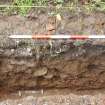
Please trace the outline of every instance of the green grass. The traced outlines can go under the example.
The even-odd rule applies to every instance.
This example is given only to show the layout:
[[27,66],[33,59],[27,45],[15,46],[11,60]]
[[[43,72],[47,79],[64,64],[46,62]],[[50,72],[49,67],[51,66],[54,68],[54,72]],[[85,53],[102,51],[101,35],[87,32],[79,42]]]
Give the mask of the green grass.
[[[10,5],[13,7],[4,7],[0,8],[0,11],[4,11],[4,13],[6,13],[8,15],[13,13],[16,12],[16,14],[21,14],[19,15],[25,16],[27,13],[31,8],[32,7],[27,7],[28,6],[32,6],[33,4],[33,0],[14,0]],[[25,5],[26,7],[24,7]],[[23,6],[23,7],[22,8],[22,6]]]
[[[47,6],[49,2],[48,0],[15,0],[10,4],[15,7],[8,7],[4,8],[4,9],[8,14],[12,14],[10,13],[15,11],[19,14],[23,16],[25,16],[31,8],[32,7],[21,7],[24,6]],[[62,5],[64,2],[64,0],[53,0],[53,3],[57,5]],[[0,8],[1,12],[3,10],[3,8]]]
[[[13,7],[9,8],[11,7],[7,8],[4,8],[7,12],[7,13],[11,13],[11,11],[15,11],[19,14],[23,16],[25,16],[31,8],[32,7],[18,7],[20,6],[33,6],[31,5],[40,6],[47,6],[49,3],[50,1],[52,5],[53,4],[57,6],[59,6],[60,4],[61,7],[64,6],[64,3],[66,7],[67,6],[73,7],[73,9],[77,7],[76,6],[81,2],[78,2],[78,0],[67,0],[70,1],[66,3],[66,5],[64,1],[65,0],[14,0],[12,3],[13,6],[17,6],[17,7]],[[81,8],[82,6],[86,8],[85,9],[89,10],[90,11],[96,10],[105,11],[105,0],[92,0],[89,2],[87,2],[87,0],[86,1],[83,5],[82,3]],[[3,10],[3,8],[1,8],[0,9],[2,12]]]
[[97,10],[101,11],[105,11],[105,0],[92,0],[91,2],[87,3],[84,5],[83,6],[90,11]]
[[19,13],[19,14],[23,15],[27,15],[25,14],[32,8],[30,7],[18,7],[21,6],[32,6],[33,0],[16,0],[13,2],[13,6],[14,5],[18,6],[17,9]]
[[43,6],[47,5],[48,4],[48,0],[35,0],[33,1],[34,5]]

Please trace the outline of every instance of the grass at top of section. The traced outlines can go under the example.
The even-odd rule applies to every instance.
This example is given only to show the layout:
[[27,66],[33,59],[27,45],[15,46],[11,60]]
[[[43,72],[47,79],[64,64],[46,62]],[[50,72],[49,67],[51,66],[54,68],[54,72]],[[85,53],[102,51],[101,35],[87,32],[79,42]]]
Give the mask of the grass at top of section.
[[13,7],[0,7],[0,11],[4,11],[8,14],[9,14],[14,11],[19,14],[23,16],[25,16],[32,7],[30,6],[51,6],[49,5],[55,6],[59,8],[60,7],[70,7],[72,9],[77,9],[77,7],[80,7],[85,9],[89,11],[97,10],[101,11],[105,11],[105,0],[90,0],[92,1],[86,0],[13,0],[13,3],[12,1],[10,5]]

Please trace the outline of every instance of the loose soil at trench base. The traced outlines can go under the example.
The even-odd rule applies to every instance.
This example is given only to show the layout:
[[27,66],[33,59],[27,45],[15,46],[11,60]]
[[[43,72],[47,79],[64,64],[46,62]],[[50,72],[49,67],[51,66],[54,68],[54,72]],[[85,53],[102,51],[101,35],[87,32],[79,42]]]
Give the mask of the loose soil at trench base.
[[104,91],[105,85],[105,39],[99,40],[100,39],[94,40],[86,40],[82,42],[82,45],[78,46],[74,46],[77,41],[67,40],[43,40],[17,40],[9,39],[8,36],[12,34],[71,34],[105,34],[105,12],[95,11],[90,13],[84,12],[78,13],[74,11],[70,11],[67,9],[60,9],[59,11],[62,17],[62,21],[57,21],[55,16],[49,15],[50,12],[55,11],[53,8],[48,9],[44,8],[36,9],[24,17],[17,15],[6,16],[1,13],[0,18],[0,90],[1,90],[0,94],[1,98],[0,105],[59,105],[105,105],[105,95]]

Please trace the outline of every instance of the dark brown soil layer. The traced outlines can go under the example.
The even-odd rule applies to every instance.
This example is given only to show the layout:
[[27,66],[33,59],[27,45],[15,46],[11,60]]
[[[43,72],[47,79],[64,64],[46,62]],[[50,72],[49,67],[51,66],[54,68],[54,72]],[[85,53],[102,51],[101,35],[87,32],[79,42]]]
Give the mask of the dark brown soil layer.
[[105,72],[105,65],[104,61],[105,55],[105,46],[90,46],[85,49],[84,50],[83,54],[79,55],[77,55],[81,52],[75,49],[74,49],[55,57],[49,57],[44,58],[39,61],[37,61],[34,57],[34,56],[31,58],[12,58],[0,58],[0,67],[1,65],[0,72],[0,86],[3,87],[7,88],[7,86],[9,90],[9,87],[16,89],[29,89],[33,88],[34,89],[38,87],[43,88],[64,88],[83,89],[103,88],[105,87],[105,78],[104,80]]

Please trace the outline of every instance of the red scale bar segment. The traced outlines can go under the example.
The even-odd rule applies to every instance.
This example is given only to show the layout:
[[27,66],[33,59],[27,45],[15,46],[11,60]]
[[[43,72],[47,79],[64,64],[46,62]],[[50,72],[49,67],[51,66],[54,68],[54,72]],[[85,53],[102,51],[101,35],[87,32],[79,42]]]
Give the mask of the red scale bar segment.
[[72,34],[71,39],[88,39],[90,37],[86,35],[73,35]]

